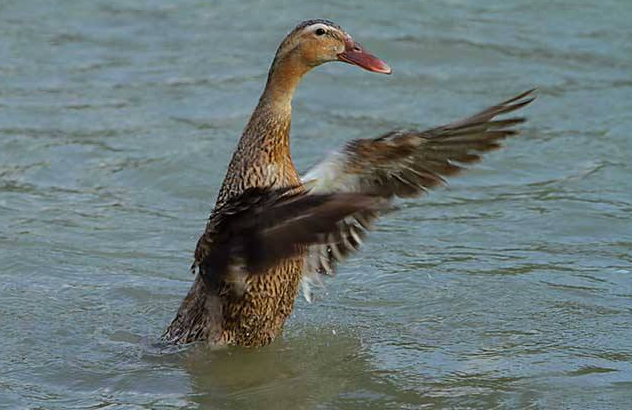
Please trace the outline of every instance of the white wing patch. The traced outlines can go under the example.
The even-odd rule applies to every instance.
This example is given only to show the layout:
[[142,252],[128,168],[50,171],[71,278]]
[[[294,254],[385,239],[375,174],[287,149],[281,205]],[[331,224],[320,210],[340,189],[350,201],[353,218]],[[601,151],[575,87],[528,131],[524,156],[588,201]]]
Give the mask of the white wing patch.
[[[301,284],[303,296],[309,304],[313,301],[312,292],[314,288],[324,288],[322,274],[333,275],[335,270],[335,264],[344,258],[349,249],[357,249],[362,243],[362,225],[356,221],[362,217],[357,214],[356,219],[348,218],[340,222],[340,235],[330,235],[327,239],[328,244],[311,245],[305,264]],[[334,151],[323,160],[313,167],[301,178],[304,186],[312,194],[322,194],[344,192],[349,193],[361,191],[361,184],[360,175],[351,173],[346,170],[349,160],[349,155],[339,151]]]
[[303,185],[314,194],[320,194],[338,192],[359,192],[359,181],[358,177],[345,171],[345,167],[349,159],[347,155],[339,151],[332,153],[324,160],[309,170],[302,178]]

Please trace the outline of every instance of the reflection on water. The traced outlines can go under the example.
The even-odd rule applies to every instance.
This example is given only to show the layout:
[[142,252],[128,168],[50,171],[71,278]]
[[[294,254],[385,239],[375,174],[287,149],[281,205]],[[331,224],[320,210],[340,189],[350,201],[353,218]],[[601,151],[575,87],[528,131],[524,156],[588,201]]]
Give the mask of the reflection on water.
[[[300,5],[283,0],[227,2],[107,1],[24,2],[0,1],[0,379],[0,408],[99,408],[118,409],[217,408],[377,409],[520,408],[623,409],[632,401],[632,271],[631,119],[631,9],[628,1],[408,2],[313,2]],[[401,203],[400,210],[382,221],[359,256],[350,260],[310,306],[300,299],[282,338],[262,350],[189,348],[173,350],[155,343],[193,281],[187,270],[195,242],[203,229],[232,150],[265,81],[265,71],[281,38],[299,20],[320,16],[334,19],[395,69],[392,76],[378,76],[339,64],[320,68],[305,78],[294,100],[292,152],[300,169],[305,169],[326,153],[351,138],[370,137],[397,127],[426,127],[450,121],[537,85],[540,98],[524,112],[530,118],[521,136],[445,188],[419,200]]]
[[[264,409],[291,408],[346,408],[350,409],[402,407],[415,408],[421,405],[443,407],[452,405],[465,399],[474,404],[491,407],[502,401],[503,380],[483,374],[474,382],[468,382],[467,377],[454,376],[446,385],[442,383],[423,385],[401,380],[397,373],[380,367],[367,347],[358,336],[311,330],[267,348],[256,351],[239,349],[226,349],[211,353],[202,349],[193,353],[186,359],[187,369],[191,377],[194,401],[203,407],[223,409],[253,407]],[[477,399],[467,399],[471,391],[478,391]],[[409,361],[416,360],[414,351],[409,351]],[[402,384],[410,386],[403,391]]]
[[[353,402],[360,399],[382,405],[388,397],[368,392],[379,384],[379,374],[372,374],[371,364],[359,340],[349,337],[339,337],[331,333],[309,332],[292,339],[280,341],[272,347],[258,350],[227,349],[211,353],[201,349],[187,357],[186,366],[189,372],[196,402],[203,404],[205,408],[235,408],[254,407],[264,409],[287,408],[312,408],[321,403],[334,403],[350,391],[357,391],[358,397],[348,397],[345,401]],[[382,380],[384,386],[378,390],[388,392],[389,380]],[[362,392],[365,388],[368,397],[362,397]]]

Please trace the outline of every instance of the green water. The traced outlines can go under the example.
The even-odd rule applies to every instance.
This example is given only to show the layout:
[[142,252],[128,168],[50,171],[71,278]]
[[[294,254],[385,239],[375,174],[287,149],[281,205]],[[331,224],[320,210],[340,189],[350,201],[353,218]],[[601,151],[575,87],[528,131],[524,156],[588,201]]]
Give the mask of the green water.
[[[368,2],[359,0],[310,2],[277,1],[33,1],[1,0],[0,9],[0,409],[26,409],[629,409],[632,405],[632,6],[629,0]],[[231,153],[262,88],[268,66],[279,41],[299,20],[330,17],[394,68],[393,76],[375,75],[341,63],[321,67],[304,78],[294,102],[292,153],[302,171],[345,141],[401,127],[428,127],[451,121],[537,85],[540,98],[523,112],[530,118],[521,137],[430,196],[401,204],[401,210],[381,222],[362,252],[350,260],[311,305],[300,299],[281,339],[260,350],[192,348],[176,352],[163,351],[154,343],[171,319],[194,278],[187,272],[197,238],[202,232]]]

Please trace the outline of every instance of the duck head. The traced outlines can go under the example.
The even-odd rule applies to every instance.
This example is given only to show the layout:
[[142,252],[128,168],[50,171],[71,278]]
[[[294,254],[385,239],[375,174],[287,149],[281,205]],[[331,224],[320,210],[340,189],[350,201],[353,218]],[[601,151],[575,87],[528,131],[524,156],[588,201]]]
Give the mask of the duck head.
[[329,20],[317,19],[302,22],[285,38],[278,49],[275,61],[291,58],[297,63],[302,63],[306,71],[324,63],[334,61],[340,61],[361,67],[366,70],[378,73],[390,74],[392,70],[385,62],[370,53],[354,41],[352,37],[339,26]]

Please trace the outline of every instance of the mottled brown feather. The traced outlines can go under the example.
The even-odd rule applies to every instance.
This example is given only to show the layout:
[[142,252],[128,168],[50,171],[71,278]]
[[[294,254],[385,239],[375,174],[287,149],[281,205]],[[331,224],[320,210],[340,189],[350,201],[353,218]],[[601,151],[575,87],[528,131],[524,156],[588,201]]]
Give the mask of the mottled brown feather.
[[[313,192],[348,192],[367,193],[389,199],[394,197],[413,198],[425,193],[430,189],[446,183],[445,177],[456,175],[464,170],[464,165],[478,162],[482,159],[481,154],[500,148],[500,141],[518,133],[513,127],[524,122],[525,118],[494,119],[500,115],[510,113],[527,105],[535,98],[531,97],[533,89],[457,122],[423,131],[407,130],[390,132],[375,138],[350,141],[344,148],[342,154],[325,161],[306,174],[304,181],[312,187]],[[338,233],[332,236],[338,243],[334,246],[316,244],[310,248],[307,275],[314,273],[333,274],[337,262],[359,248],[359,244],[349,241],[353,237],[359,237],[358,231],[366,231],[380,214],[365,210],[340,223]],[[319,184],[319,174],[324,174],[334,161],[338,164],[337,183],[329,181],[327,186]],[[354,243],[349,247],[341,251],[339,243]]]
[[198,242],[195,265],[209,287],[217,287],[231,272],[240,271],[242,275],[255,274],[265,274],[283,259],[296,257],[301,254],[306,246],[325,242],[325,238],[331,233],[337,230],[337,224],[343,219],[361,211],[378,211],[383,201],[377,197],[363,194],[345,193],[309,195],[303,191],[291,192],[296,187],[276,188],[249,188],[240,195],[230,199],[214,211],[209,224],[214,228]]

